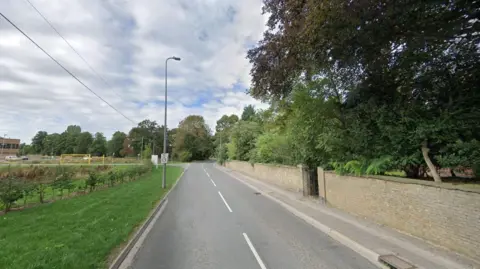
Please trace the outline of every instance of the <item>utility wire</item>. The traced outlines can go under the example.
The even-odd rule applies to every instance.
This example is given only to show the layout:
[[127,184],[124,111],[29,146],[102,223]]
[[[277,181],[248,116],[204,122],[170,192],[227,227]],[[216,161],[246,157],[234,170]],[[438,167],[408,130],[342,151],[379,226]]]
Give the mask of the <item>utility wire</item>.
[[108,102],[100,96],[94,91],[85,84],[79,79],[71,72],[61,64],[54,58],[48,53],[31,38],[24,32],[15,24],[7,18],[4,14],[0,12],[0,15],[9,23],[21,33],[28,39],[38,48],[52,60],[71,76],[76,80],[83,86],[98,98],[101,100],[125,118],[134,124],[136,124],[136,122],[135,122],[129,118]]
[[121,99],[123,98],[117,94],[112,88],[113,88],[93,67],[86,61],[84,57],[82,57],[78,51],[74,48],[52,24],[29,0],[24,0],[30,4],[30,5],[43,19],[64,41],[82,60],[97,77],[104,82],[107,86],[115,95]]

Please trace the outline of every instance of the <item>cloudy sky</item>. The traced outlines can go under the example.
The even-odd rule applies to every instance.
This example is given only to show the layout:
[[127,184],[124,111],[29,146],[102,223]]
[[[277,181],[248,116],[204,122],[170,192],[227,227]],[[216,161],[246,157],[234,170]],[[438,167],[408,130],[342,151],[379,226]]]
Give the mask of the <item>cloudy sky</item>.
[[[135,122],[148,118],[163,124],[163,116],[165,59],[173,55],[181,57],[181,62],[169,61],[168,76],[168,127],[177,126],[179,121],[189,114],[203,115],[210,126],[214,130],[216,120],[223,114],[240,114],[245,105],[253,104],[260,108],[266,106],[244,94],[250,83],[250,64],[245,58],[247,50],[256,44],[262,35],[266,19],[261,14],[261,0],[33,0],[29,0],[57,29],[83,57],[105,80],[106,85],[55,32],[29,4],[26,0],[0,0],[0,11],[88,86]],[[0,16],[0,136],[7,132],[9,137],[19,138],[28,143],[37,131],[61,132],[70,124],[80,125],[83,130],[93,132],[100,131],[109,137],[115,130],[128,131],[134,124],[124,118],[88,91],[58,66]]]

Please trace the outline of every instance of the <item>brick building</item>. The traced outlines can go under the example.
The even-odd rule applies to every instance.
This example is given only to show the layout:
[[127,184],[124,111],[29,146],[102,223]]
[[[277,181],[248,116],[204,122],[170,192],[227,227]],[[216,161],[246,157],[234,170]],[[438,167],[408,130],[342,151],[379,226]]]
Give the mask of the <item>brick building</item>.
[[20,139],[16,139],[0,137],[0,157],[9,156],[14,156],[18,154],[20,146]]

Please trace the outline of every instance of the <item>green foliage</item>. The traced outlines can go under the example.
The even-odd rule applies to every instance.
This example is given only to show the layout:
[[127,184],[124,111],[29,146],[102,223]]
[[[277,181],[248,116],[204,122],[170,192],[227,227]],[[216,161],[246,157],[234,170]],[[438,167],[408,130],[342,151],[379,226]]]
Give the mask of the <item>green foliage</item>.
[[38,181],[35,185],[35,190],[38,195],[39,201],[40,203],[44,203],[45,201],[44,196],[45,198],[45,193],[49,185],[41,181]]
[[66,154],[70,154],[75,153],[75,149],[77,146],[77,140],[78,138],[81,134],[81,127],[76,125],[69,125],[64,132],[60,135],[59,139],[61,147],[61,153]]
[[232,160],[236,160],[237,153],[236,152],[237,148],[235,139],[229,142],[231,143],[226,144],[227,149],[227,153],[228,159]]
[[85,185],[89,187],[89,191],[92,192],[95,190],[96,185],[97,185],[99,180],[99,176],[97,172],[93,171],[90,171],[87,179],[85,183],[87,184]]
[[117,178],[121,183],[124,183],[126,176],[127,176],[125,170],[119,170],[116,172]]
[[102,133],[98,132],[96,132],[93,141],[89,149],[89,153],[95,156],[101,156],[106,155],[107,151],[107,141],[105,137]]
[[293,164],[293,161],[291,151],[291,146],[290,146],[286,136],[278,133],[272,132],[266,132],[259,136],[256,141],[254,161],[262,163],[274,163],[289,164]]
[[126,172],[127,176],[130,181],[134,181],[136,179],[137,173],[136,169],[134,168],[135,169],[130,169],[126,170]]
[[61,135],[57,133],[52,133],[54,134],[48,134],[43,140],[43,149],[41,153],[47,155],[58,155],[62,153],[61,150],[63,143]]
[[[57,133],[49,134],[45,131],[40,131],[33,137],[31,145],[25,145],[23,142],[20,146],[20,155],[32,154],[55,155],[79,153],[77,154],[89,153],[95,156],[100,156],[105,155],[118,157],[133,156],[137,156],[141,149],[143,139],[143,145],[149,145],[154,153],[163,152],[163,126],[159,126],[156,122],[146,119],[139,123],[136,127],[132,128],[128,134],[118,131],[113,134],[112,138],[108,141],[102,133],[96,133],[94,137],[88,132],[82,132],[81,126],[73,125],[68,126],[65,131],[60,134]],[[176,130],[175,128],[168,130],[168,137],[167,152],[172,152],[172,147]]]
[[81,132],[76,138],[75,153],[80,154],[85,154],[89,152],[89,149],[92,145],[93,141],[93,137],[91,133],[87,132]]
[[179,126],[176,131],[173,147],[173,154],[182,161],[201,160],[207,159],[214,153],[210,130],[203,117],[196,115],[190,115],[180,122]]
[[365,174],[370,175],[378,175],[385,174],[391,167],[392,156],[385,156],[377,159],[373,159],[369,164],[365,172]]
[[339,161],[345,161],[345,156],[339,152],[342,148],[346,138],[343,134],[341,127],[342,124],[338,112],[340,108],[337,98],[329,96],[329,91],[328,80],[322,79],[306,83],[300,83],[296,84],[290,107],[291,111],[288,118],[286,126],[288,137],[292,144],[294,150],[293,152],[296,163],[300,163],[312,168],[326,165],[333,159]]
[[244,108],[241,116],[241,120],[244,121],[251,121],[255,119],[256,113],[255,107],[252,105],[248,105],[245,107]]
[[12,206],[17,200],[22,198],[24,194],[22,186],[15,176],[9,173],[6,177],[0,179],[0,200],[3,204],[5,213],[6,213],[10,210]]
[[386,156],[371,160],[352,160],[347,162],[343,162],[333,161],[328,164],[332,166],[335,172],[340,175],[351,174],[358,176],[365,175],[382,175],[386,173],[392,167],[391,160],[392,160],[391,156]]
[[122,151],[124,142],[127,137],[125,133],[118,131],[113,134],[112,139],[107,142],[107,154],[110,156],[120,157],[124,157],[124,152]]
[[229,116],[225,115],[224,115],[218,120],[217,120],[215,129],[216,133],[223,132],[228,132],[239,120],[238,116],[233,114]]
[[[231,135],[231,142],[229,143],[229,156],[231,159],[246,161],[250,160],[251,156],[251,152],[255,147],[256,139],[261,133],[261,126],[257,122],[249,121],[240,121],[232,128]],[[230,156],[231,153],[235,153],[235,156]],[[232,146],[232,150],[230,150]]]
[[192,160],[192,156],[191,152],[187,151],[182,151],[178,153],[178,160],[181,162],[190,162]]
[[348,172],[346,168],[345,167],[345,163],[341,162],[333,161],[328,164],[331,166],[332,166],[336,174],[343,175],[347,174]]
[[225,143],[220,145],[217,147],[216,158],[217,156],[217,161],[218,163],[223,165],[224,163],[228,158],[228,154],[227,143],[226,145]]
[[[35,186],[33,183],[26,180],[23,180],[22,184],[23,196],[23,206],[26,206],[27,202],[27,198],[35,192]],[[20,183],[20,178],[19,181]]]
[[66,189],[69,193],[74,187],[74,185],[72,180],[73,176],[73,172],[68,169],[70,168],[63,166],[58,166],[56,172],[56,176],[52,184],[51,183],[51,187],[54,191],[55,189],[59,190],[60,196],[61,199],[63,196],[63,191]]
[[354,160],[347,162],[344,166],[345,171],[347,171],[347,172],[355,175],[358,176],[362,175],[366,173],[366,163],[361,161],[355,160]]
[[143,155],[142,158],[148,160],[150,159],[152,154],[152,150],[148,144],[143,151],[142,154]]
[[33,148],[33,152],[36,153],[41,153],[44,149],[43,141],[47,136],[48,135],[47,132],[43,131],[39,131],[32,139],[32,141],[31,145]]
[[480,177],[480,141],[473,139],[469,141],[464,141],[458,140],[453,143],[447,145],[441,152],[437,159],[440,165],[444,167],[454,167],[458,170],[464,172],[465,169],[471,168],[473,172],[476,177]]
[[118,177],[118,172],[110,171],[108,173],[108,182],[110,187],[114,186],[116,181],[117,181]]
[[[480,140],[479,110],[480,56],[478,45],[480,38],[475,27],[478,8],[475,3],[466,1],[447,2],[421,1],[355,1],[346,3],[338,1],[295,1],[265,0],[263,10],[269,18],[263,39],[247,53],[253,65],[251,94],[258,99],[270,101],[274,111],[282,101],[288,108],[286,115],[287,138],[292,142],[296,161],[312,167],[335,162],[338,169],[356,174],[363,173],[381,174],[387,167],[403,171],[410,177],[421,177],[426,169],[426,160],[430,160],[437,166],[478,168],[478,161],[476,141]],[[390,156],[390,160],[381,160],[380,156]],[[434,33],[426,38],[425,32]],[[422,155],[421,148],[429,154]]]
[[86,195],[82,195],[74,198],[57,201],[46,206],[40,206],[11,214],[2,216],[0,234],[1,242],[0,268],[18,269],[35,268],[103,268],[108,267],[106,262],[112,249],[120,243],[128,241],[132,231],[142,223],[152,210],[152,205],[157,204],[177,180],[182,171],[181,167],[169,167],[167,171],[167,189],[162,189],[162,168],[158,169],[136,181]]

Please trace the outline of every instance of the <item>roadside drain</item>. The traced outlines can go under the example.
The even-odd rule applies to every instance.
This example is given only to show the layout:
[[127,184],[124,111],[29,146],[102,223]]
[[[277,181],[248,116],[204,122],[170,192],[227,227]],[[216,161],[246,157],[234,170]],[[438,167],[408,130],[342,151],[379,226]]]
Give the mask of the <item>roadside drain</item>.
[[418,268],[408,262],[404,260],[399,257],[392,254],[387,254],[389,255],[380,255],[378,259],[379,261],[387,266],[392,269],[413,269]]

